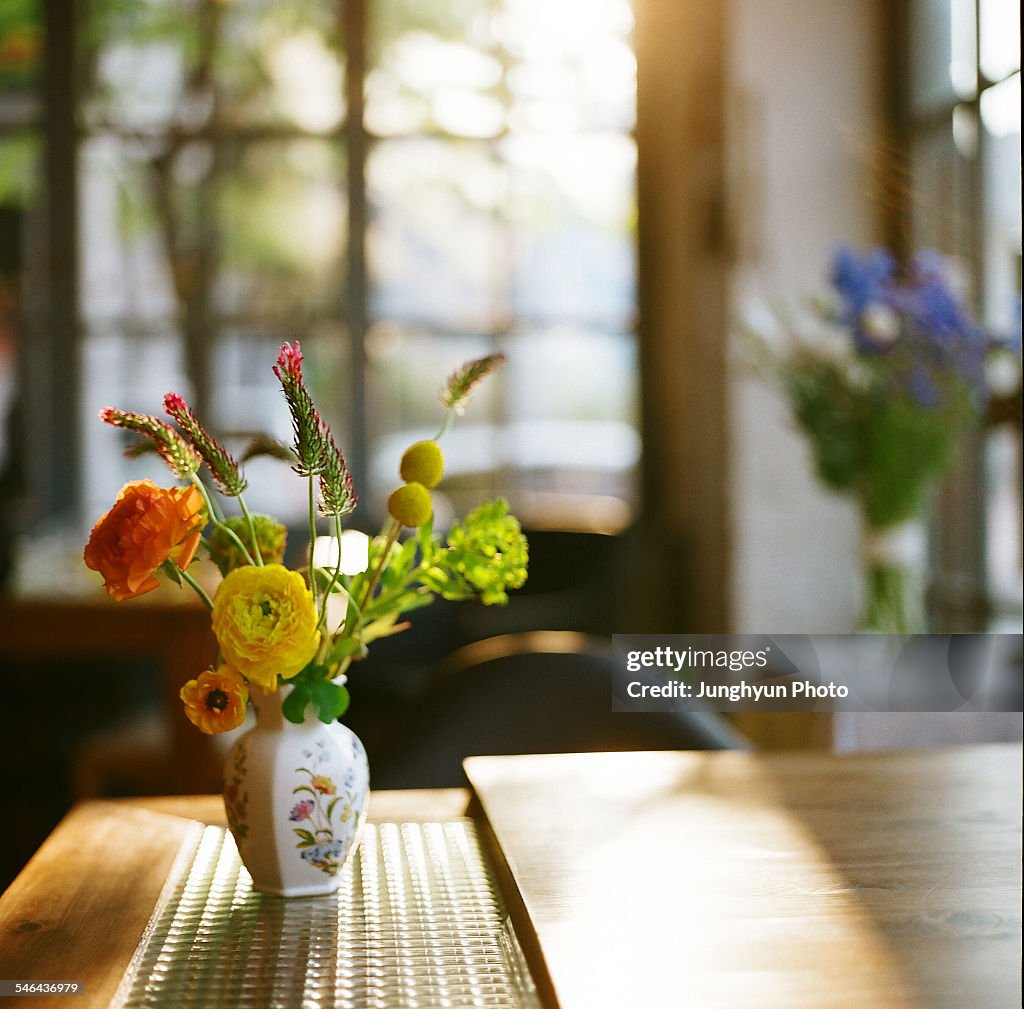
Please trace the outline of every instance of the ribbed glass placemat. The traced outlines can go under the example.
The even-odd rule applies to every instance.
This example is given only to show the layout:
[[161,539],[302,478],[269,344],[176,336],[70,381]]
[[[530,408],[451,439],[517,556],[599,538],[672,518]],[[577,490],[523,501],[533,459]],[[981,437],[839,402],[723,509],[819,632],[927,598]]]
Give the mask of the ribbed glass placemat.
[[326,897],[284,899],[255,892],[229,832],[219,827],[204,827],[189,864],[180,866],[151,922],[112,1006],[124,1009],[143,1007],[262,1009],[451,1009],[540,1009],[536,991],[471,819],[439,823],[367,824],[357,854],[345,865],[339,892]]

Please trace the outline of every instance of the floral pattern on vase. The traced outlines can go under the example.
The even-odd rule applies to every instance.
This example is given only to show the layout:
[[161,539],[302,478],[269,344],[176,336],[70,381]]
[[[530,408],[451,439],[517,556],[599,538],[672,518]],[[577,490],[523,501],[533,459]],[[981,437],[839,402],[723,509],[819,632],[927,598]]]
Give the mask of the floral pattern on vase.
[[226,762],[224,798],[229,824],[255,890],[281,896],[308,896],[333,892],[340,884],[340,870],[355,849],[363,822],[369,786],[369,773],[365,751],[357,736],[341,722],[323,723],[308,710],[305,721],[295,725],[284,718],[280,706],[292,688],[286,685],[273,693],[254,690],[252,696],[257,715],[256,725],[237,740]]
[[287,818],[293,823],[303,823],[307,826],[291,828],[299,840],[296,846],[301,858],[314,867],[330,875],[336,874],[347,856],[355,837],[352,827],[361,811],[362,802],[354,787],[356,783],[355,767],[361,759],[365,760],[358,737],[352,736],[352,754],[355,764],[348,768],[339,788],[332,777],[318,772],[328,760],[322,742],[318,742],[314,750],[305,751],[304,755],[312,767],[298,767],[295,772],[308,778],[293,789],[293,794],[311,796],[298,799]]
[[223,792],[226,814],[230,830],[237,840],[244,840],[248,833],[248,793],[245,789],[247,748],[241,739],[238,744],[233,748],[226,771]]

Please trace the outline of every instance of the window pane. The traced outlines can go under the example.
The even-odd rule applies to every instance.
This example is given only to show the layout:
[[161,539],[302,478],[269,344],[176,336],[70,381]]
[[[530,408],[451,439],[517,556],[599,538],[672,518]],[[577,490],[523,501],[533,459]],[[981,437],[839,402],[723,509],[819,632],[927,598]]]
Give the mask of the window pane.
[[[369,361],[370,395],[374,408],[374,424],[370,439],[375,442],[399,432],[420,431],[419,437],[430,437],[437,432],[444,418],[444,409],[439,400],[439,393],[448,375],[467,361],[494,352],[493,340],[485,335],[450,335],[426,332],[382,323],[373,327],[366,342]],[[502,371],[491,376],[474,391],[466,416],[473,421],[496,418],[501,403]]]
[[512,134],[501,145],[509,166],[511,189],[507,215],[514,237],[514,314],[532,319],[568,318],[617,328],[632,325],[635,300],[633,223],[635,212],[635,143],[619,133],[553,137]]
[[982,96],[981,119],[985,131],[983,164],[985,247],[985,280],[984,305],[987,323],[1006,333],[1015,325],[1019,327],[1022,240],[1021,225],[1021,119],[1020,74],[988,90]]
[[205,94],[205,76],[198,72],[204,51],[204,34],[209,26],[202,12],[211,6],[196,0],[187,0],[126,4],[110,0],[100,0],[90,5],[83,29],[84,63],[89,78],[82,110],[87,126],[104,126],[125,130],[158,131],[177,126],[195,129],[209,117],[211,109]]
[[494,216],[505,191],[505,173],[485,144],[454,142],[422,138],[378,142],[370,155],[368,166],[368,192],[373,212],[367,236],[373,311],[379,317],[429,322],[467,329],[492,326],[505,312],[503,241]]
[[384,135],[436,130],[461,137],[487,137],[495,135],[505,126],[505,114],[497,90],[502,77],[502,64],[494,54],[489,3],[483,0],[413,5],[397,0],[386,0],[372,5],[371,48],[373,63],[366,82],[366,125],[371,132]]
[[344,115],[344,78],[339,45],[339,16],[335,6],[322,0],[249,0],[245,3],[210,3],[205,0],[159,0],[130,4],[99,0],[91,6],[83,34],[91,80],[84,108],[87,124],[127,130],[161,131],[175,127],[187,133],[199,133],[216,122],[240,126],[273,125],[316,133],[339,128]]
[[974,0],[920,0],[911,5],[910,29],[911,69],[910,96],[912,110],[920,112],[946,107],[957,100],[973,97],[976,90]]
[[[346,451],[349,437],[347,387],[349,376],[347,342],[341,327],[329,320],[318,320],[303,328],[293,327],[276,331],[269,326],[244,328],[228,327],[218,337],[213,364],[214,391],[212,397],[214,414],[210,422],[232,452],[241,454],[254,436],[263,433],[290,445],[294,439],[290,414],[273,369],[282,342],[301,340],[304,376],[317,405],[342,451]],[[250,485],[245,496],[250,509],[272,515],[280,520],[302,526],[308,512],[307,483],[291,471],[287,463],[267,458],[255,458],[245,463],[245,472]]]
[[177,308],[173,266],[178,256],[170,254],[182,233],[175,206],[178,190],[174,171],[164,171],[163,145],[156,141],[129,141],[101,134],[84,142],[80,149],[80,247],[82,315],[87,324],[96,326],[125,319],[148,325],[174,318]]
[[97,414],[104,407],[115,405],[121,409],[160,414],[163,395],[170,390],[188,391],[179,335],[167,328],[129,334],[106,324],[96,331],[88,333],[83,343],[80,429],[82,440],[83,462],[82,476],[85,514],[93,519],[107,510],[125,481],[148,478],[165,487],[170,480],[165,463],[159,457],[148,453],[137,459],[125,459],[123,450],[139,438],[97,422]]
[[1020,7],[1017,0],[980,0],[980,64],[982,73],[988,80],[998,81],[1020,68]]
[[343,185],[346,164],[339,143],[325,140],[299,139],[283,142],[238,143],[226,149],[219,166],[219,233],[221,270],[216,289],[217,309],[228,317],[304,319],[324,311],[338,311],[344,279],[347,201]]
[[[1018,74],[982,94],[984,217],[984,319],[996,333],[1017,334],[1018,350],[1021,319],[1021,182],[1020,79]],[[986,445],[987,560],[989,593],[994,607],[994,629],[1020,630],[1022,603],[1022,504],[1021,495],[1020,358],[1008,353],[993,360],[989,371],[994,393],[989,415],[998,425],[989,430]]]
[[[518,333],[501,341],[509,361],[502,371],[488,379],[445,439],[446,475],[441,489],[448,506],[458,514],[477,503],[481,495],[503,494],[524,520],[536,525],[622,529],[632,516],[639,449],[636,415],[636,350],[633,336],[567,327]],[[444,377],[465,360],[489,352],[494,346],[486,337],[445,337],[378,327],[371,338],[371,395],[378,423],[374,430],[373,478],[376,495],[385,496],[396,484],[398,459],[409,442],[435,435],[442,415],[435,395]]]
[[218,113],[225,121],[240,125],[273,124],[310,132],[324,132],[340,128],[344,115],[344,74],[340,41],[340,5],[320,0],[247,0],[243,3],[215,3],[206,5],[210,13],[210,32],[216,36],[215,76],[221,107]]
[[[973,209],[966,162],[955,141],[952,121],[948,121],[945,125],[921,134],[914,140],[911,153],[914,184],[911,191],[913,234],[913,243],[916,248],[933,248],[949,254],[969,257],[972,251]],[[974,115],[968,109],[964,115]]]
[[[3,96],[4,105],[8,104],[15,93],[23,90],[27,94],[38,78],[42,64],[43,34],[41,9],[38,0],[6,0],[0,7],[0,92],[7,92]],[[0,123],[7,117],[0,114]]]
[[561,326],[514,335],[502,344],[509,358],[504,377],[510,422],[502,440],[502,464],[510,473],[511,496],[536,525],[564,524],[572,510],[577,513],[577,522],[616,530],[628,524],[635,504],[635,474],[640,452],[636,395],[636,344],[632,335],[605,333],[569,326]]
[[[435,436],[443,420],[444,410],[437,396],[447,376],[465,362],[494,351],[493,340],[483,335],[449,336],[379,324],[370,332],[367,346],[369,358],[369,395],[371,406],[371,482],[376,501],[382,502],[399,481],[398,464],[403,450],[414,441]],[[447,492],[469,481],[478,485],[482,474],[486,494],[497,492],[493,476],[498,464],[498,425],[503,415],[504,375],[500,371],[479,386],[465,412],[445,438],[446,475],[444,488]]]
[[42,142],[38,132],[32,129],[18,129],[10,133],[0,135],[0,206],[15,207],[24,207],[34,203],[38,195],[39,170]]
[[573,132],[583,129],[616,129],[629,131],[635,123],[635,58],[628,41],[634,20],[627,0],[506,0],[496,25],[497,36],[514,61],[509,70],[507,82],[511,100],[511,122],[514,128],[556,132]]

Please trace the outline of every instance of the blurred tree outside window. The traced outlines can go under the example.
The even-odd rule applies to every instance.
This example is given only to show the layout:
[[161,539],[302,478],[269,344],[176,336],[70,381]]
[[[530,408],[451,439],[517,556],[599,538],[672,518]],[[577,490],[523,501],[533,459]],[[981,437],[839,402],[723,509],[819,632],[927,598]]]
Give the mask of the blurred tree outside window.
[[[981,318],[995,333],[1014,336],[1019,353],[1021,325],[1021,156],[1020,9],[1016,0],[909,0],[903,117],[910,149],[909,205],[910,241],[914,248],[931,247],[958,258],[964,264],[964,279]],[[1022,609],[1021,397],[1019,372],[993,376],[993,396],[986,419],[963,449],[953,475],[939,492],[932,538],[933,576],[930,607],[935,631],[1020,630]]]
[[[153,460],[122,458],[123,441],[93,419],[105,404],[158,413],[164,391],[178,389],[235,446],[258,430],[287,439],[290,422],[270,367],[283,340],[301,340],[315,391],[355,471],[367,525],[397,478],[397,459],[408,440],[434,433],[441,415],[435,395],[447,372],[469,357],[501,349],[509,363],[450,436],[449,506],[458,511],[480,491],[505,494],[528,523],[621,529],[633,515],[638,456],[635,315],[635,71],[628,0],[84,0],[74,5],[36,0],[75,15],[61,20],[75,47],[70,89],[76,222],[78,402],[68,403],[78,458],[78,502],[55,502],[88,520],[104,510],[127,478],[167,479]],[[20,72],[7,54],[41,49],[40,12],[27,0],[10,0],[0,23],[0,197],[35,178],[33,122],[9,123],[8,109],[23,94],[36,115],[39,101],[28,63]],[[274,478],[276,463],[256,460],[248,467],[256,507],[293,518],[305,508],[301,483]]]

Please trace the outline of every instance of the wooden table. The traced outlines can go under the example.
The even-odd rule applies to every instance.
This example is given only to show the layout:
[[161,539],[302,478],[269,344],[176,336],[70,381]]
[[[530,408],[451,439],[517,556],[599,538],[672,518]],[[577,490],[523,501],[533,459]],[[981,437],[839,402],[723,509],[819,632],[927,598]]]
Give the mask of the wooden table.
[[[370,813],[376,820],[441,820],[469,813],[480,821],[542,998],[560,1009],[948,1009],[1007,1009],[1020,1005],[1021,746],[998,746],[840,757],[812,754],[660,753],[474,758],[466,763],[473,791],[374,793]],[[4,1005],[106,1007],[140,938],[174,858],[195,820],[223,822],[219,799],[198,797],[84,803],[72,811],[0,901],[0,979],[71,978],[86,981],[86,999],[13,998]]]

